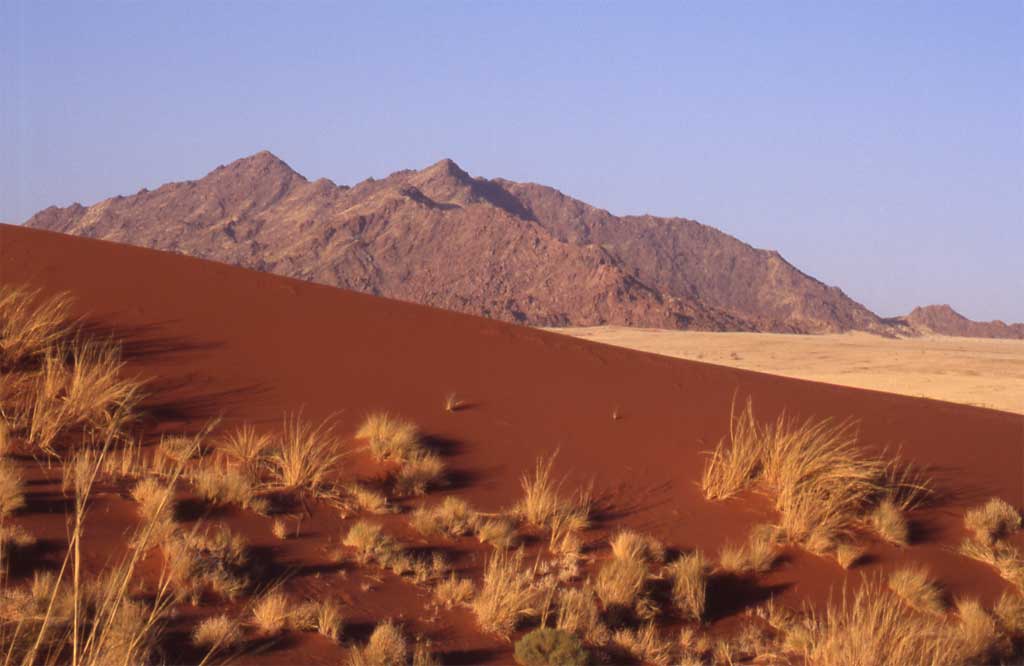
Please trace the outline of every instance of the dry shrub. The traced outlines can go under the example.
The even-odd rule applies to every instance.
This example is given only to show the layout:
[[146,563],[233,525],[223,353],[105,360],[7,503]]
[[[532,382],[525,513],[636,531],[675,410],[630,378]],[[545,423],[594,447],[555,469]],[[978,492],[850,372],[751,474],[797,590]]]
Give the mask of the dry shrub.
[[258,629],[265,635],[274,636],[285,630],[289,625],[293,609],[290,599],[282,591],[274,590],[259,599],[253,607],[253,620]]
[[383,514],[390,513],[392,509],[388,503],[387,496],[361,484],[355,483],[351,483],[344,488],[350,500],[359,510],[374,514]]
[[425,494],[428,490],[440,486],[445,478],[446,467],[442,459],[437,454],[427,451],[418,451],[408,456],[401,465],[395,475],[394,485],[396,493],[401,496],[416,496]]
[[753,573],[764,573],[771,570],[778,558],[779,550],[773,532],[755,527],[751,532],[746,543],[741,545],[726,544],[721,550],[719,556],[719,568],[723,571],[741,575]]
[[248,472],[240,469],[215,465],[208,465],[196,469],[191,476],[191,481],[196,494],[209,503],[218,506],[233,504],[243,508],[265,508],[266,502],[257,497],[257,483]]
[[844,543],[838,545],[835,551],[836,561],[845,569],[849,569],[857,563],[864,555],[866,551],[864,547],[854,544]]
[[813,616],[809,626],[810,634],[806,643],[806,663],[810,666],[887,666],[891,664],[954,664],[959,662],[960,647],[957,638],[942,621],[934,616],[919,614],[897,600],[877,580],[865,581],[849,599],[844,588],[842,601],[839,605],[830,604],[826,611]]
[[22,477],[17,468],[12,464],[0,458],[0,522],[4,519],[25,506],[25,500]]
[[608,559],[601,567],[595,580],[595,591],[607,610],[614,614],[621,614],[635,609],[643,605],[645,594],[645,586],[648,574],[646,565],[641,561],[629,559]]
[[659,563],[663,561],[665,556],[665,549],[662,543],[652,536],[639,534],[630,530],[623,530],[616,533],[610,540],[611,549],[614,557],[618,559],[634,560],[645,563]]
[[465,536],[473,533],[480,520],[478,513],[463,500],[454,496],[448,496],[439,504],[432,507],[421,507],[414,511],[410,518],[412,526],[426,536],[441,534],[451,537]]
[[909,527],[903,515],[893,501],[889,499],[884,499],[869,516],[869,523],[876,533],[888,541],[900,545],[907,545],[909,541]]
[[672,582],[672,595],[673,603],[683,617],[697,621],[701,620],[705,609],[707,593],[707,566],[702,554],[699,551],[682,556],[667,566],[667,573]]
[[197,646],[207,648],[210,653],[220,650],[230,649],[240,643],[242,639],[242,632],[238,622],[224,613],[206,618],[200,622],[192,632],[192,643]]
[[147,477],[138,482],[131,491],[132,498],[139,504],[140,517],[145,521],[159,527],[161,532],[173,526],[175,509],[174,488],[154,477]]
[[484,631],[508,638],[514,630],[521,619],[537,613],[536,603],[539,598],[539,592],[533,584],[534,572],[524,566],[522,550],[514,553],[505,550],[495,550],[486,563],[480,591],[471,605],[479,626]]
[[889,575],[888,587],[892,591],[911,607],[921,612],[939,615],[943,613],[944,607],[941,591],[937,585],[929,579],[929,574],[923,566],[907,566],[894,571]]
[[451,608],[455,606],[465,604],[473,597],[475,590],[472,580],[465,578],[459,578],[454,574],[451,575],[437,584],[434,588],[433,594],[436,601],[447,608]]
[[408,641],[400,628],[389,620],[376,625],[365,648],[353,647],[350,652],[349,659],[350,666],[406,666],[409,655]]
[[723,500],[733,496],[745,489],[755,481],[762,468],[766,435],[756,420],[753,413],[752,401],[748,399],[745,408],[737,416],[734,402],[730,417],[729,445],[727,447],[724,439],[720,441],[711,455],[704,469],[701,485],[706,498],[710,500]]
[[1012,534],[1021,528],[1021,516],[1014,507],[1001,498],[993,497],[983,505],[967,511],[965,515],[965,525],[981,543],[991,544]]
[[624,628],[615,631],[611,638],[614,643],[634,658],[643,663],[659,666],[668,666],[673,663],[673,643],[661,637],[658,632],[657,627],[653,622],[646,622],[636,629]]
[[998,541],[991,544],[986,544],[966,538],[960,546],[960,553],[994,567],[1002,578],[1024,591],[1024,559],[1018,549],[1009,543]]
[[40,298],[40,291],[22,287],[0,286],[0,370],[15,368],[24,362],[37,358],[63,339],[69,329],[69,309],[71,301],[69,294],[62,293],[46,298]]
[[547,458],[538,458],[532,477],[524,475],[521,480],[524,496],[514,509],[514,513],[522,516],[525,521],[538,527],[550,527],[558,519],[574,525],[576,530],[584,529],[589,523],[591,500],[589,492],[581,491],[574,497],[565,498],[560,496],[560,491],[565,479],[556,481],[553,476],[553,466],[557,455],[557,451]]
[[251,424],[243,424],[220,439],[217,444],[217,449],[228,459],[243,467],[255,472],[271,445],[272,439],[270,435],[259,433]]
[[175,535],[165,543],[163,549],[167,565],[167,575],[170,586],[179,599],[188,598],[195,604],[200,600],[204,591],[208,588],[221,597],[234,600],[248,589],[249,550],[247,541],[243,537],[222,524],[200,532],[198,525],[194,531]]
[[359,521],[352,526],[342,542],[344,546],[355,548],[357,561],[363,564],[375,562],[382,566],[389,566],[402,552],[402,547],[395,539],[388,535],[384,534],[381,525],[364,521]]
[[367,440],[372,455],[379,460],[388,460],[405,461],[409,459],[415,454],[421,453],[423,448],[418,430],[415,424],[384,412],[377,412],[368,415],[356,433],[356,438]]
[[315,628],[318,633],[332,640],[336,641],[340,640],[344,626],[344,616],[339,605],[332,601],[320,601],[316,603]]
[[579,588],[566,587],[558,590],[557,601],[556,628],[582,636],[586,641],[595,644],[603,644],[609,640],[610,634],[607,628],[601,620],[600,608],[597,596],[592,583],[588,580]]
[[509,519],[502,517],[497,517],[480,520],[476,528],[476,535],[480,542],[484,543],[488,543],[497,548],[508,548],[514,546],[517,540],[517,535],[514,523]]
[[856,535],[856,528],[884,498],[888,498],[899,510],[909,510],[921,502],[930,492],[927,482],[912,468],[864,455],[857,446],[857,432],[853,423],[809,420],[799,422],[782,414],[773,424],[759,425],[754,418],[750,400],[738,416],[734,411],[731,422],[730,446],[720,443],[705,467],[703,486],[706,498],[717,499],[728,497],[760,480],[774,493],[776,509],[780,512],[780,527],[790,540],[807,545],[817,552],[825,552],[838,543]]
[[266,457],[267,471],[274,484],[289,491],[306,491],[315,496],[323,495],[328,480],[337,474],[343,454],[340,450],[329,419],[315,426],[297,414],[285,419],[280,437],[270,449]]

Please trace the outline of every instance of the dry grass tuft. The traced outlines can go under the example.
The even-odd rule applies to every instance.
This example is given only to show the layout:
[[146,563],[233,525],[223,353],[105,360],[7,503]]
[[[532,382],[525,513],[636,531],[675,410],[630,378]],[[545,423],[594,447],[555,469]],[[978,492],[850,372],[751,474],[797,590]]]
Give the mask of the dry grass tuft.
[[607,627],[601,620],[600,608],[597,596],[592,583],[588,580],[580,588],[566,587],[558,590],[557,601],[556,628],[578,635],[588,642],[595,644],[603,644],[610,640],[610,633]]
[[63,293],[47,298],[41,298],[38,290],[34,291],[23,287],[0,286],[0,370],[16,368],[25,361],[37,358],[56,345],[64,338],[69,328],[69,311],[71,300],[69,294]]
[[941,615],[945,609],[941,591],[937,585],[929,579],[929,575],[924,566],[915,566],[904,567],[892,572],[888,579],[888,587],[908,605],[921,612]]
[[215,465],[208,465],[197,468],[191,475],[191,482],[196,495],[213,505],[218,506],[233,504],[243,508],[263,508],[266,503],[257,501],[257,483],[247,470]]
[[512,511],[527,522],[538,527],[551,527],[556,520],[561,520],[563,529],[568,525],[572,525],[572,531],[578,531],[588,526],[591,509],[591,499],[588,491],[581,491],[575,497],[565,498],[560,496],[560,491],[565,479],[556,481],[553,476],[553,466],[557,455],[557,451],[547,458],[539,458],[532,476],[523,475],[521,482],[525,496]]
[[373,514],[386,514],[392,512],[392,507],[389,505],[387,496],[368,487],[357,483],[351,483],[346,486],[345,490],[349,498],[358,509]]
[[266,467],[272,481],[280,487],[290,491],[305,491],[315,496],[320,496],[324,493],[328,480],[338,473],[342,455],[329,418],[318,425],[312,424],[297,414],[285,419],[280,437],[271,447],[266,457]]
[[636,629],[623,628],[614,632],[611,639],[615,644],[641,663],[650,664],[657,666],[668,666],[673,663],[673,643],[660,637],[656,625],[652,622],[647,622]]
[[164,542],[163,549],[167,565],[168,582],[178,599],[188,598],[194,604],[199,603],[205,590],[210,589],[219,596],[229,599],[236,599],[248,589],[249,583],[247,572],[249,552],[246,540],[222,524],[202,531],[197,530],[175,535]]
[[174,489],[169,485],[154,477],[147,477],[136,484],[131,492],[133,498],[139,505],[139,512],[142,519],[147,522],[165,529],[173,525],[175,508]]
[[433,594],[436,601],[447,608],[468,603],[475,593],[475,588],[471,579],[463,578],[458,578],[455,574],[451,574],[449,577],[439,582],[434,588]]
[[1000,625],[1007,634],[1020,638],[1024,638],[1024,597],[1016,594],[1004,592],[993,607],[993,612]]
[[965,515],[965,525],[979,541],[985,544],[991,544],[1012,534],[1020,529],[1022,520],[1020,515],[1014,507],[1001,498],[993,497],[983,505],[967,511]]
[[378,412],[368,415],[356,433],[356,438],[367,440],[372,455],[379,460],[395,460],[400,462],[408,460],[416,454],[421,453],[423,449],[418,429],[415,424],[384,412]]
[[244,424],[220,439],[217,443],[217,450],[225,457],[242,467],[246,468],[255,473],[273,441],[271,435],[258,433],[256,429],[250,424]]
[[959,664],[960,645],[954,633],[949,630],[946,624],[934,616],[920,614],[900,603],[875,579],[861,585],[850,600],[845,591],[840,605],[829,605],[826,611],[811,617],[805,647],[806,663],[810,666],[881,666],[889,664]]
[[535,574],[524,566],[522,550],[514,553],[505,550],[496,550],[487,561],[480,590],[471,605],[479,626],[483,630],[506,638],[510,636],[522,618],[537,614],[536,604],[539,599],[540,593],[532,583]]
[[410,522],[414,528],[426,536],[442,534],[453,538],[473,534],[480,520],[478,513],[463,500],[454,496],[448,496],[439,504],[432,507],[421,507],[414,511],[410,518]]
[[649,564],[663,562],[665,555],[665,549],[662,543],[650,535],[642,535],[630,530],[623,530],[616,533],[610,540],[610,544],[613,556],[618,559],[633,560]]
[[730,419],[730,433],[727,447],[723,438],[712,453],[704,469],[701,486],[707,500],[723,500],[731,497],[745,489],[755,481],[762,468],[766,438],[766,434],[756,420],[753,413],[752,401],[748,399],[745,408],[737,416],[734,403]]
[[490,544],[496,548],[506,548],[513,547],[517,541],[517,533],[514,523],[509,519],[502,517],[495,517],[478,521],[476,529],[476,535],[480,542]]
[[293,609],[290,599],[284,593],[275,590],[270,592],[257,601],[253,608],[253,620],[256,626],[264,635],[273,636],[281,633],[289,626],[291,614]]
[[416,496],[425,494],[428,490],[438,487],[443,483],[446,472],[446,466],[442,459],[437,454],[427,451],[419,451],[409,455],[396,472],[394,482],[395,492],[401,496]]
[[24,488],[21,474],[15,466],[0,458],[0,522],[4,519],[25,506]]
[[667,573],[672,582],[672,595],[673,603],[683,617],[697,621],[701,620],[705,610],[707,591],[707,566],[702,554],[698,551],[691,554],[684,555],[667,566]]
[[779,550],[774,532],[754,527],[751,532],[746,543],[741,545],[726,544],[721,550],[719,556],[719,568],[723,571],[741,575],[755,573],[764,573],[771,570],[778,558]]
[[965,539],[960,546],[960,553],[994,567],[1003,579],[1024,591],[1024,559],[1019,550],[1011,544],[999,541],[989,544],[983,543],[969,539]]
[[230,649],[240,643],[242,639],[242,632],[238,622],[225,614],[221,614],[203,619],[192,632],[192,643],[197,646],[207,648],[210,653],[220,650]]
[[646,565],[641,561],[630,559],[609,559],[604,562],[598,572],[595,583],[595,592],[607,611],[617,616],[625,614],[643,606],[645,599],[645,587],[648,573]]
[[835,551],[835,557],[840,566],[845,569],[849,569],[855,565],[864,555],[865,551],[864,547],[854,544],[843,543],[838,545]]
[[995,621],[976,599],[958,599],[956,602],[957,614],[960,620],[959,629],[959,636],[963,658],[968,663],[997,663],[999,655],[1008,653],[1012,648],[1005,636],[1001,634]]
[[339,605],[330,600],[317,602],[316,606],[315,627],[318,633],[332,640],[337,641],[341,638],[344,627],[344,616]]
[[384,534],[381,525],[364,521],[359,521],[352,526],[342,543],[346,546],[356,549],[356,560],[363,564],[375,562],[384,567],[390,566],[402,552],[402,547],[395,539],[388,535]]
[[364,648],[353,648],[350,653],[349,662],[350,666],[407,666],[409,655],[409,648],[407,639],[399,627],[390,621],[386,621],[377,625]]
[[876,533],[888,541],[904,546],[909,544],[909,527],[902,513],[893,501],[885,498],[869,516],[869,523]]

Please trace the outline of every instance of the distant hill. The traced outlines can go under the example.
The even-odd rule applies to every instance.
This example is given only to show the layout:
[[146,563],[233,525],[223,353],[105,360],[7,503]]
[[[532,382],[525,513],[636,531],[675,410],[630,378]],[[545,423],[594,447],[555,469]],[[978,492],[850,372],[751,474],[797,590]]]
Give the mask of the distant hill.
[[167,184],[157,189],[109,199],[92,206],[51,207],[36,214],[26,224],[31,227],[173,251],[326,284],[529,325],[557,326],[611,324],[647,327],[814,333],[862,330],[883,334],[913,334],[908,319],[883,320],[842,292],[799,271],[776,252],[757,249],[711,227],[687,219],[613,215],[542,185],[472,177],[447,158],[421,171],[408,170],[348,187],[324,179],[309,181],[271,153],[264,151],[217,168],[199,180]]
[[957,312],[949,305],[931,305],[916,308],[902,319],[917,332],[951,336],[987,338],[1005,338],[1024,339],[1024,324],[1020,323],[1007,324],[1001,321],[977,322],[969,319]]

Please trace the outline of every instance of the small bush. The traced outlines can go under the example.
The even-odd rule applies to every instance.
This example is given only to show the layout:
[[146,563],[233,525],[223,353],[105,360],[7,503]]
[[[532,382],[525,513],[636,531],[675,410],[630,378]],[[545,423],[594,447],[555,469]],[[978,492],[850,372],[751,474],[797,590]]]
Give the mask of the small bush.
[[437,602],[448,608],[467,603],[473,596],[475,589],[472,580],[465,578],[458,578],[455,574],[451,574],[449,578],[443,580],[436,585],[434,589],[434,597]]
[[421,507],[412,513],[410,520],[412,526],[426,536],[442,534],[453,538],[468,535],[473,533],[479,521],[479,515],[463,500],[453,496],[448,496],[440,504],[432,507]]
[[400,544],[390,536],[384,534],[380,525],[363,521],[359,521],[351,527],[343,541],[343,545],[355,548],[357,561],[363,564],[370,562],[376,562],[382,566],[389,566],[402,551]]
[[373,514],[385,514],[391,511],[387,496],[363,485],[356,483],[348,484],[345,489],[349,497],[358,509]]
[[273,636],[282,632],[289,624],[292,605],[289,599],[283,592],[273,591],[260,599],[253,608],[253,618],[256,625],[264,635]]
[[683,617],[699,621],[702,617],[705,609],[707,590],[707,566],[700,551],[681,557],[670,564],[667,568],[669,576],[672,582],[672,601]]
[[580,588],[568,587],[561,588],[558,592],[557,603],[556,628],[581,636],[586,640],[595,644],[604,644],[611,638],[607,627],[602,623],[598,599],[592,583],[588,580]]
[[523,636],[515,645],[515,661],[523,666],[583,666],[588,663],[588,656],[578,638],[569,632],[562,630],[542,627],[534,630]]
[[446,467],[439,455],[426,451],[421,451],[409,455],[395,474],[394,488],[397,494],[403,496],[423,495],[429,490],[442,484],[446,471]]
[[546,458],[539,458],[536,463],[533,476],[524,475],[521,480],[524,496],[514,509],[514,513],[518,514],[527,522],[541,528],[549,527],[560,516],[567,527],[571,521],[573,530],[580,530],[588,526],[591,503],[589,493],[581,492],[574,498],[565,498],[559,495],[564,479],[556,481],[553,476],[553,466],[557,456],[557,452]]
[[896,570],[890,574],[888,584],[890,589],[911,607],[922,612],[940,615],[945,610],[941,592],[936,584],[930,580],[927,570],[919,566],[909,566]]
[[898,545],[907,545],[909,541],[909,527],[901,511],[891,500],[885,498],[870,515],[869,521],[873,529],[883,538]]
[[1001,498],[994,497],[983,505],[967,511],[965,515],[965,525],[981,543],[990,544],[1019,530],[1022,522],[1021,516],[1014,507]]
[[211,651],[229,649],[241,642],[242,634],[238,622],[226,615],[223,614],[205,618],[194,630],[192,634],[192,642],[197,646],[206,648]]
[[303,490],[315,496],[321,495],[327,480],[337,474],[342,456],[329,419],[316,426],[302,419],[298,414],[285,419],[280,439],[271,447],[266,458],[267,469],[271,478],[278,486],[291,491]]
[[607,610],[615,612],[622,612],[636,608],[640,601],[644,590],[648,572],[644,563],[636,560],[618,559],[611,559],[604,562],[598,573],[595,583],[595,591]]
[[136,484],[131,493],[132,497],[139,505],[139,513],[143,520],[158,525],[170,525],[174,519],[175,501],[173,497],[173,489],[169,486],[164,484],[154,477],[147,477]]
[[516,528],[513,522],[505,517],[483,519],[477,525],[476,535],[480,542],[484,543],[488,543],[497,548],[508,548],[515,545],[517,538]]
[[496,550],[487,561],[480,591],[471,605],[479,625],[485,631],[506,637],[512,633],[521,619],[537,613],[535,606],[539,593],[532,583],[533,574],[523,566],[523,553],[520,551],[513,555],[504,550]]
[[350,655],[350,666],[406,666],[409,653],[408,642],[400,628],[390,621],[386,621],[377,625],[370,637],[367,645],[363,648],[352,648]]
[[659,563],[664,560],[665,552],[664,546],[656,539],[649,535],[641,535],[630,530],[622,530],[614,535],[609,542],[614,557],[621,559],[634,560],[647,563]]
[[367,440],[372,455],[379,460],[387,460],[406,461],[414,455],[422,452],[422,445],[417,427],[412,423],[383,412],[369,414],[356,433],[356,438]]

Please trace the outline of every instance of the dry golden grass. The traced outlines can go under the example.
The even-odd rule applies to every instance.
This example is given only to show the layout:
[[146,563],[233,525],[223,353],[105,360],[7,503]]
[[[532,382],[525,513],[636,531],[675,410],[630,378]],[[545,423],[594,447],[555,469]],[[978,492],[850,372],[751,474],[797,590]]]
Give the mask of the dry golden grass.
[[438,487],[443,484],[446,472],[446,466],[442,459],[437,454],[427,451],[420,451],[411,454],[404,460],[395,474],[394,484],[395,492],[401,496],[416,496],[425,494],[428,490]]
[[273,590],[258,600],[253,607],[253,621],[256,627],[265,635],[274,636],[284,631],[289,625],[293,608],[291,601],[286,594],[278,590]]
[[178,599],[188,599],[194,604],[198,604],[206,590],[211,590],[220,597],[232,600],[236,599],[248,590],[250,582],[247,573],[249,562],[248,544],[244,538],[222,524],[201,531],[198,524],[193,531],[174,535],[165,541],[162,548],[166,561],[168,585]]
[[384,621],[376,626],[367,644],[364,648],[355,647],[350,651],[349,660],[349,666],[407,666],[409,655],[409,648],[407,639],[401,629],[391,621]]
[[363,564],[374,562],[385,567],[390,566],[402,552],[402,546],[392,537],[382,532],[382,528],[379,524],[360,521],[352,526],[341,544],[355,549],[357,561]]
[[707,565],[701,553],[698,551],[693,553],[684,555],[671,563],[667,567],[667,573],[672,583],[672,602],[683,617],[698,621],[702,619],[705,610],[707,594]]
[[275,519],[272,525],[272,532],[277,539],[284,540],[288,539],[290,535],[286,522],[281,519]]
[[18,510],[24,507],[26,502],[21,474],[15,466],[0,458],[0,522]]
[[517,541],[517,533],[514,523],[509,519],[501,516],[479,520],[476,529],[476,535],[480,542],[490,544],[496,548],[508,548],[514,546]]
[[900,545],[909,545],[909,527],[905,518],[902,513],[892,500],[886,498],[871,513],[868,521],[874,531],[880,536],[890,542]]
[[674,647],[673,642],[665,639],[660,636],[656,625],[652,622],[646,622],[636,629],[624,628],[615,631],[612,637],[613,643],[640,662],[657,666],[668,666],[674,663]]
[[965,525],[981,543],[991,544],[1012,534],[1021,528],[1021,516],[1014,507],[1001,498],[993,497],[987,501],[984,505],[968,510],[965,515]]
[[886,666],[892,664],[960,664],[961,647],[955,634],[940,620],[933,615],[921,614],[902,604],[877,581],[866,581],[849,599],[845,590],[840,605],[829,605],[826,611],[813,616],[806,644],[806,663],[810,666]]
[[483,578],[479,592],[471,605],[479,627],[486,632],[508,638],[515,629],[521,619],[538,614],[537,603],[541,594],[533,584],[534,572],[524,566],[522,550],[512,553],[505,550],[496,550],[491,554],[485,566]]
[[756,420],[753,413],[752,401],[748,400],[744,409],[737,416],[734,403],[730,419],[729,445],[727,447],[724,439],[718,443],[705,466],[701,484],[706,500],[722,500],[727,499],[742,491],[752,484],[760,473],[763,463],[766,434]]
[[452,573],[449,577],[441,581],[434,587],[433,594],[435,600],[446,608],[451,608],[455,606],[464,604],[470,601],[475,593],[475,588],[471,579],[465,578],[460,578]]
[[68,294],[63,293],[47,298],[41,298],[38,290],[34,291],[24,287],[5,286],[0,286],[0,370],[14,368],[27,360],[38,357],[57,344],[66,336],[71,324],[69,314],[71,300]]
[[895,570],[888,577],[888,588],[912,608],[921,612],[941,615],[945,609],[941,589],[932,581],[926,569],[922,566],[912,565]]
[[553,466],[557,455],[557,451],[548,457],[538,459],[532,476],[524,475],[520,481],[525,495],[512,511],[527,522],[538,527],[551,527],[553,522],[559,518],[570,521],[575,525],[574,530],[584,529],[589,523],[591,499],[588,491],[579,491],[575,497],[566,498],[559,495],[564,479],[556,481],[553,476]]
[[393,508],[389,505],[388,497],[384,494],[358,483],[347,484],[344,489],[350,502],[359,510],[373,514],[386,514],[391,512]]
[[218,440],[217,445],[217,450],[230,460],[243,467],[255,472],[273,442],[272,437],[266,433],[260,434],[251,424],[243,424]]
[[315,615],[314,619],[316,631],[327,638],[336,641],[340,641],[344,627],[344,615],[339,605],[331,600],[322,600],[315,603]]
[[240,469],[213,464],[207,464],[193,471],[190,479],[196,495],[213,505],[218,506],[233,504],[243,508],[265,509],[266,503],[257,501],[257,483],[248,472]]
[[1001,633],[995,620],[976,599],[957,599],[956,604],[957,614],[960,620],[958,633],[963,659],[969,663],[998,663],[999,656],[1010,652],[1012,648],[1006,636]]
[[960,546],[960,553],[970,558],[978,560],[995,568],[1003,579],[1016,586],[1019,590],[1024,590],[1024,558],[1018,549],[1011,544],[1005,542],[997,541],[991,544],[987,544],[966,538]]
[[478,513],[463,500],[454,496],[448,496],[439,504],[432,507],[421,507],[414,511],[410,517],[410,523],[413,527],[426,536],[442,534],[453,538],[473,534],[480,520]]
[[433,645],[431,641],[422,637],[417,637],[413,649],[412,666],[441,666],[441,662],[433,651]]
[[599,570],[595,582],[595,592],[606,609],[618,614],[635,609],[642,604],[648,572],[644,562],[631,559],[617,559],[613,558],[605,561]]
[[764,573],[770,571],[778,558],[779,552],[778,545],[774,539],[774,534],[768,530],[755,528],[751,530],[746,543],[741,545],[726,544],[721,550],[719,556],[719,570],[740,575],[755,573]]
[[854,544],[844,543],[837,546],[835,552],[836,559],[840,566],[845,569],[849,569],[855,565],[864,555],[865,551],[864,547]]
[[650,564],[663,562],[665,555],[665,549],[662,543],[650,535],[642,535],[630,530],[623,530],[616,533],[609,541],[613,556],[618,559],[633,560]]
[[993,607],[993,613],[1006,633],[1017,638],[1024,638],[1024,596],[1012,593],[1004,592]]
[[169,484],[165,483],[154,477],[148,477],[138,482],[131,491],[132,498],[139,504],[139,515],[145,521],[161,527],[161,531],[173,523],[175,509],[174,490]]
[[356,438],[367,440],[372,455],[379,460],[389,460],[404,461],[423,450],[418,429],[413,423],[383,412],[377,412],[368,415],[356,433]]
[[193,630],[191,638],[194,645],[206,648],[210,654],[220,650],[226,650],[234,647],[242,641],[242,632],[238,621],[225,614],[220,614],[203,619]]
[[266,457],[267,471],[274,484],[286,490],[307,492],[319,497],[325,491],[328,480],[337,475],[343,455],[329,419],[316,426],[302,419],[300,414],[285,418],[280,437],[270,449]]
[[588,580],[580,588],[564,587],[559,589],[557,595],[556,628],[581,636],[584,640],[593,644],[605,644],[610,638],[610,633],[606,625],[602,622],[600,609],[597,596],[592,583]]

